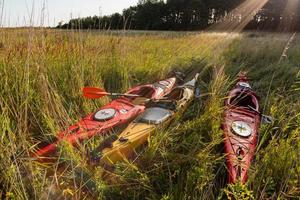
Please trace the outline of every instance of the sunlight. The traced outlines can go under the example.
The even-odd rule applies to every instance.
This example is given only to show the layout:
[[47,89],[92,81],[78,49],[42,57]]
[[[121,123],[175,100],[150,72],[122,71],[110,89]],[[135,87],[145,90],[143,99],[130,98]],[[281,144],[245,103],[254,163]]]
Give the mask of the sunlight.
[[293,30],[299,19],[298,20],[297,13],[298,15],[297,10],[299,7],[299,0],[288,0],[286,6],[283,11],[281,18],[281,21],[278,27],[278,31],[285,32],[289,32]]
[[229,13],[223,18],[219,20],[219,23],[215,23],[217,24],[211,26],[208,30],[216,30],[238,32],[242,31],[245,27],[253,18],[257,13],[268,1],[269,0],[248,0],[243,3],[237,7]]

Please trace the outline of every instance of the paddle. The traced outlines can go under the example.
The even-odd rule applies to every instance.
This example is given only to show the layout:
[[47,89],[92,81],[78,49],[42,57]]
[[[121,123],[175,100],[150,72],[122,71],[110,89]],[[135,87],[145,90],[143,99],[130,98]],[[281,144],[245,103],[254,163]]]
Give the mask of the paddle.
[[143,97],[139,95],[131,94],[112,93],[106,92],[105,90],[98,88],[90,87],[86,87],[82,89],[83,93],[83,96],[89,99],[97,99],[101,98],[105,96],[116,96],[133,97],[137,97],[133,102],[134,105],[138,105],[146,103],[148,103],[151,101],[162,101],[167,102],[171,101],[163,98],[158,100],[154,100]]
[[84,97],[90,99],[97,99],[101,98],[105,96],[116,96],[133,97],[140,97],[140,95],[130,94],[115,93],[111,93],[107,92],[104,90],[99,88],[91,87],[86,87],[82,89]]

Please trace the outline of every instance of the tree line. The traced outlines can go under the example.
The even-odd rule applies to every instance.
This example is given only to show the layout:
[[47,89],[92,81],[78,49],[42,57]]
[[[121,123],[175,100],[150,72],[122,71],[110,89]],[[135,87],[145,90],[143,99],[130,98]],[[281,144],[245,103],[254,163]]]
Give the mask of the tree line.
[[[140,0],[136,6],[132,6],[123,10],[122,14],[116,13],[109,16],[97,16],[73,19],[71,19],[67,24],[60,23],[56,28],[71,29],[90,29],[113,30],[127,29],[134,30],[173,30],[175,31],[200,30],[204,29],[225,19],[238,24],[244,20],[242,19],[250,16],[244,16],[243,11],[236,10],[236,7],[247,0],[165,0]],[[293,9],[294,11],[287,12],[285,8],[289,0],[269,0],[265,6],[252,16],[252,18],[245,29],[268,30],[279,30],[278,27],[285,27],[282,31],[291,31],[300,30],[300,4],[296,5],[299,7]],[[230,13],[234,8],[234,14]]]

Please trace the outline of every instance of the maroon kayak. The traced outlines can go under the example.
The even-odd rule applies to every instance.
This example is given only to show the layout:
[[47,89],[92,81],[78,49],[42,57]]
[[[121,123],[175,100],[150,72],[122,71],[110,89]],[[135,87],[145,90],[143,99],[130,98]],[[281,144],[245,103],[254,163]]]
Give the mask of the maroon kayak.
[[227,165],[229,176],[229,183],[234,183],[239,182],[243,183],[243,184],[247,182],[247,173],[250,167],[254,155],[258,137],[258,130],[260,126],[261,120],[261,116],[259,112],[259,107],[258,98],[256,94],[252,89],[248,81],[248,79],[245,73],[241,73],[239,76],[239,80],[234,89],[229,93],[228,97],[225,102],[226,109],[224,114],[224,118],[222,126],[224,134],[225,154],[226,152]]
[[62,141],[66,141],[74,145],[79,143],[94,136],[100,136],[118,128],[126,126],[129,123],[145,110],[145,103],[141,103],[141,100],[146,99],[154,100],[162,98],[165,95],[170,92],[175,85],[177,80],[178,79],[174,77],[152,84],[145,85],[134,87],[125,94],[139,95],[139,97],[120,97],[114,100],[110,103],[102,107],[98,111],[87,116],[77,123],[66,130],[58,134],[56,141],[41,148],[34,153],[33,157],[37,157],[41,160],[47,160],[49,156],[56,152],[57,147]]

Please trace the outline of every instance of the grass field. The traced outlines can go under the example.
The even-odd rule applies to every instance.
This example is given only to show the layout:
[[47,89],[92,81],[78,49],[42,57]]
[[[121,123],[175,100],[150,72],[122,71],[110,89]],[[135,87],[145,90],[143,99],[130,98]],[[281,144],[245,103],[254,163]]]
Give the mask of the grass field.
[[[254,33],[231,34],[227,33],[187,33],[165,32],[105,33],[77,31],[68,32],[43,29],[2,29],[0,34],[0,191],[2,198],[13,199],[158,199],[166,200],[181,199],[299,199],[300,189],[300,36],[296,35],[287,48],[286,55],[279,61],[292,34]],[[46,141],[82,117],[108,102],[108,98],[95,101],[85,100],[80,93],[83,86],[96,86],[105,88],[109,91],[122,92],[137,84],[152,82],[165,77],[173,70],[179,70],[183,72],[199,71],[201,75],[200,87],[202,92],[208,94],[199,101],[195,101],[184,115],[180,117],[166,131],[158,131],[136,162],[121,163],[116,166],[115,174],[119,180],[119,184],[109,184],[101,180],[101,168],[90,168],[85,161],[86,149],[94,147],[100,139],[93,139],[83,145],[87,148],[72,149],[66,144],[61,146],[60,151],[62,157],[69,167],[64,173],[57,173],[57,164],[44,166],[31,160],[29,155],[39,141]],[[248,184],[244,186],[238,184],[227,186],[226,168],[222,144],[222,133],[220,129],[224,98],[234,83],[236,75],[241,70],[248,71],[254,88],[261,98],[260,103],[263,112],[274,117],[274,124],[261,126],[256,156],[250,171]],[[82,189],[88,179],[87,185],[91,184],[95,189],[93,197]],[[78,171],[84,171],[83,176],[78,175]],[[57,191],[57,184],[62,189]]]

